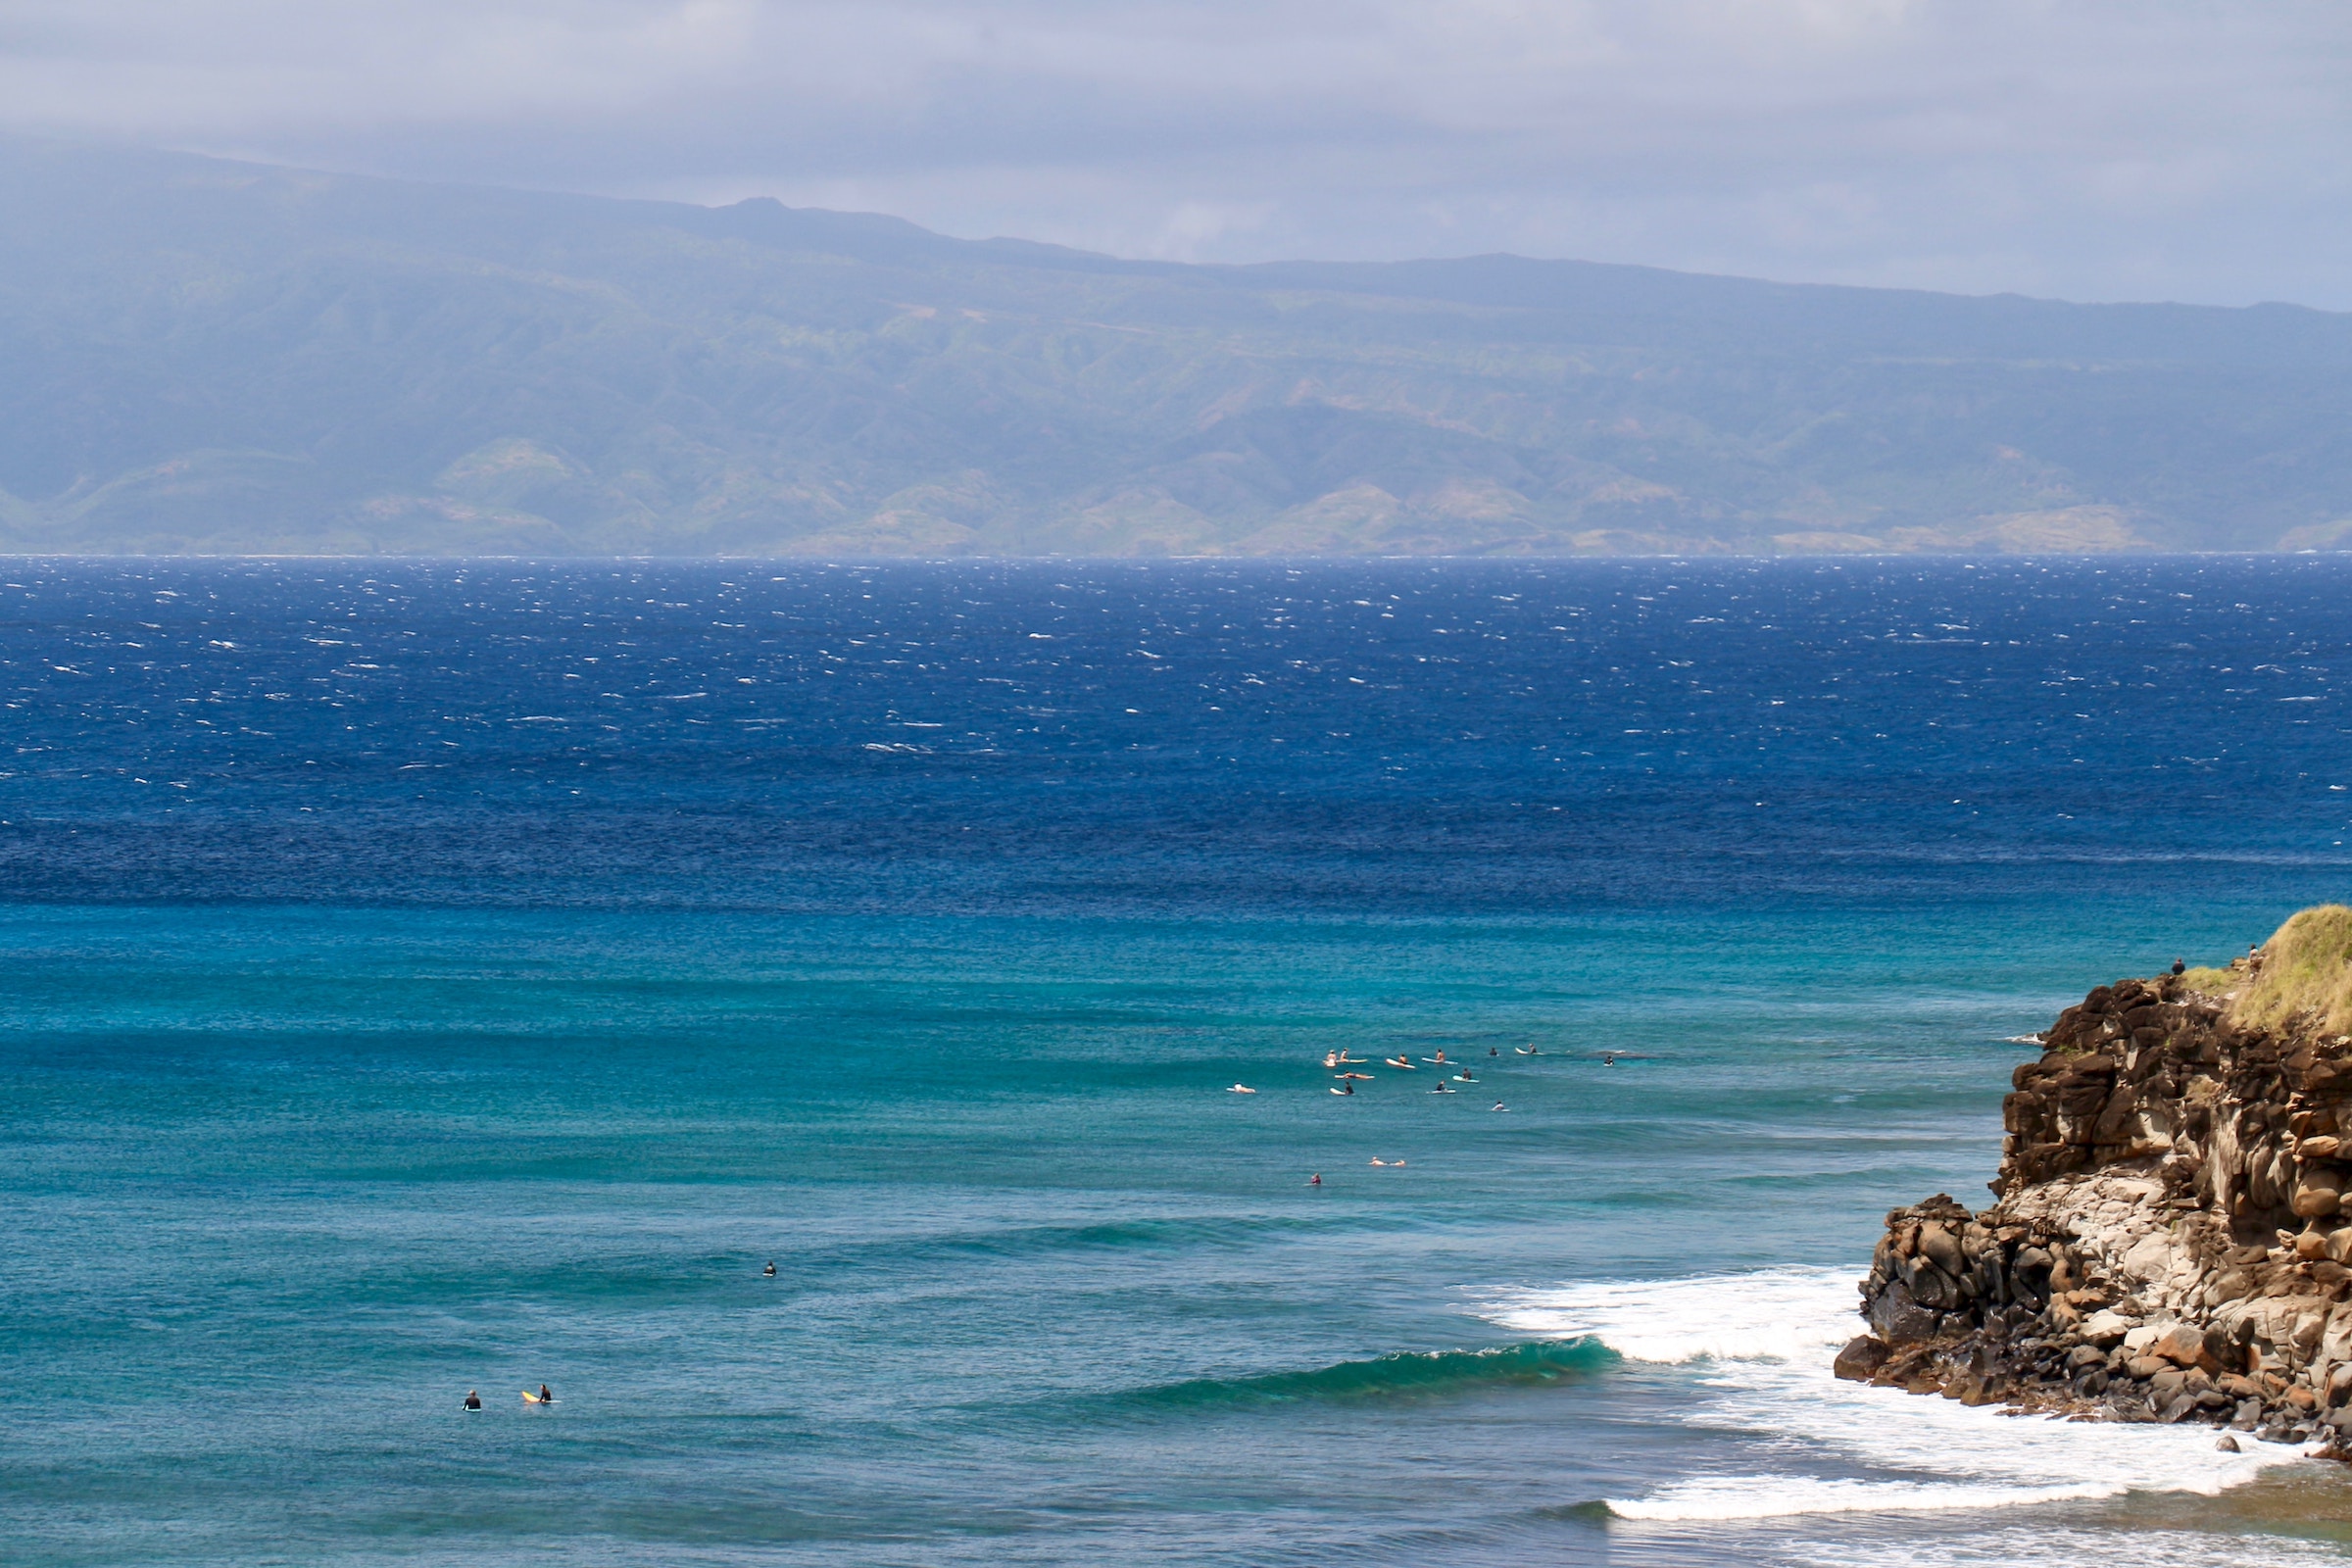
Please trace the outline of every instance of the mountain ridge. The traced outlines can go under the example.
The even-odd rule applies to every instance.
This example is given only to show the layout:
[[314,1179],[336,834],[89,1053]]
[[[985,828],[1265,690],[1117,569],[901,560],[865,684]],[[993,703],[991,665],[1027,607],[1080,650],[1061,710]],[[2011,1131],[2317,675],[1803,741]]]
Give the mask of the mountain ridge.
[[0,550],[78,553],[955,555],[1565,554],[2332,548],[2352,538],[2352,317],[2288,306],[2097,305],[1717,277],[1608,264],[1494,256],[1439,261],[1215,266],[1135,261],[1014,239],[958,240],[887,216],[788,208],[762,197],[723,208],[376,179],[174,155],[0,138]]

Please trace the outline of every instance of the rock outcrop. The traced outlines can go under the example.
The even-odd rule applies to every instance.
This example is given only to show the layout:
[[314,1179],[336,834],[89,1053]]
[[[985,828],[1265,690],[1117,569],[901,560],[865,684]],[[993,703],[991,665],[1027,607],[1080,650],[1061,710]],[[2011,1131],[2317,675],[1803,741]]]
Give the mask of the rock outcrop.
[[2048,1030],[2041,1058],[2018,1066],[2004,1106],[2005,1148],[1992,1205],[1974,1213],[1945,1195],[1891,1212],[1862,1291],[1870,1331],[1839,1353],[1838,1374],[1978,1402],[2125,1421],[2204,1421],[2289,1442],[2352,1432],[2352,1036],[2331,1033],[2318,1012],[2251,1026],[2237,1002],[2259,984],[2260,956],[2223,971],[2127,981],[2094,990]]

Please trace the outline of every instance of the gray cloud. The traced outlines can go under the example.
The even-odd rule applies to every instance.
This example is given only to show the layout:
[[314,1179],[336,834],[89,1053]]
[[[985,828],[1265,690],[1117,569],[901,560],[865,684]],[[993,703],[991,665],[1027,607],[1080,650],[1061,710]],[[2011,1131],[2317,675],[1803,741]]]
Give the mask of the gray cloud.
[[1056,0],[20,0],[0,6],[0,123],[386,173],[707,200],[771,193],[791,203],[891,211],[956,234],[1012,233],[1128,254],[1238,261],[1296,255],[1377,258],[1503,250],[1797,278],[2111,298],[2267,299],[2352,308],[2345,160],[2352,13],[2329,0],[2227,6],[2179,0],[1223,0],[1115,6]]

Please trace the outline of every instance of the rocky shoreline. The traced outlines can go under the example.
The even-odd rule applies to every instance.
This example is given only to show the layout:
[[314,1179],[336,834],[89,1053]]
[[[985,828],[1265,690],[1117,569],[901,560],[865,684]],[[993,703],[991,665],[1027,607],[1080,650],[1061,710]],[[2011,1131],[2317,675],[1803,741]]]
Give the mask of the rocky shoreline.
[[2323,1011],[2253,1023],[2264,959],[2260,952],[2230,967],[2099,986],[2050,1027],[2040,1060],[2019,1065],[2003,1108],[2006,1141],[1992,1205],[1975,1213],[1945,1195],[1890,1212],[1861,1295],[1870,1330],[1838,1352],[1838,1375],[2028,1412],[2131,1422],[2203,1422],[2276,1442],[2338,1442],[2352,1430],[2352,1039],[2331,1031]]

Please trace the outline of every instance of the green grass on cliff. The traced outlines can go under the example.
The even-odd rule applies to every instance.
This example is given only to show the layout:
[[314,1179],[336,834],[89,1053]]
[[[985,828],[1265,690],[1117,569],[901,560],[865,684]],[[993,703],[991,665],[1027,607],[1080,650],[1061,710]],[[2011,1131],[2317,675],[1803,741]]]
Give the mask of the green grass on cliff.
[[2187,969],[2181,977],[2183,985],[2191,990],[2215,996],[2224,995],[2235,989],[2241,982],[2241,976],[2230,969],[2201,966]]
[[2261,972],[2238,995],[2230,1008],[2234,1021],[2251,1026],[2274,1027],[2299,1015],[2314,1015],[2322,1029],[2352,1033],[2352,906],[2330,904],[2300,910],[2281,925],[2265,946]]

